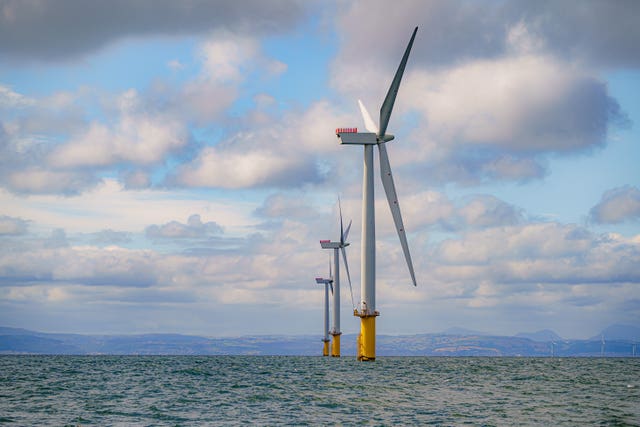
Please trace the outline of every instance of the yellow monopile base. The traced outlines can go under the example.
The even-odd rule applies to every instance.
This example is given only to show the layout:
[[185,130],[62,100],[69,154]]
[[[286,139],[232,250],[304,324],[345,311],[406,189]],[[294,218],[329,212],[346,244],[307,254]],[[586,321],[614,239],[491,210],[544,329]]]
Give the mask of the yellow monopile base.
[[332,351],[331,356],[334,357],[340,357],[340,333],[336,334],[332,334],[333,338],[332,345]]
[[327,341],[323,341],[323,356],[329,356],[329,340],[325,340]]
[[359,361],[371,361],[375,360],[375,323],[376,315],[370,315],[368,316],[361,316],[361,332],[358,338],[358,347],[357,356]]

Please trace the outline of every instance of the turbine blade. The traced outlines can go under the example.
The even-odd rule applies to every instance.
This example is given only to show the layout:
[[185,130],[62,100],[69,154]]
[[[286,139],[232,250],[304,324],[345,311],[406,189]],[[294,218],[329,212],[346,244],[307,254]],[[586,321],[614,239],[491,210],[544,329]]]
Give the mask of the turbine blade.
[[371,117],[369,113],[361,101],[362,100],[358,100],[358,102],[361,112],[365,125],[365,127],[368,131],[373,133],[378,134],[378,128],[377,126]]
[[383,185],[388,201],[395,225],[401,244],[407,264],[412,280],[414,286],[417,286],[412,262],[402,218],[395,187],[392,175],[388,156],[385,143],[379,143],[380,172]]
[[395,101],[403,74],[418,27],[416,27],[408,44],[390,87],[380,111],[380,126],[378,134],[380,138],[384,136],[387,128],[390,117]]
[[344,236],[343,223],[341,207],[340,199],[338,196],[339,205],[340,225],[340,241],[341,247],[344,243]]
[[352,222],[351,219],[344,233],[343,238],[343,245],[347,240],[351,225],[352,225]]
[[[354,307],[355,309],[355,306],[353,296],[352,285],[350,277],[350,273],[347,260],[345,247],[343,246],[341,249],[344,264],[348,279],[350,294],[353,308]],[[350,223],[349,226],[351,225]]]
[[347,273],[348,281],[351,288],[351,282],[349,269],[347,260],[345,247],[342,247],[341,250],[345,267]]
[[328,283],[330,287],[331,294],[333,295],[334,290],[333,289],[333,282],[331,281],[332,282],[328,282]]

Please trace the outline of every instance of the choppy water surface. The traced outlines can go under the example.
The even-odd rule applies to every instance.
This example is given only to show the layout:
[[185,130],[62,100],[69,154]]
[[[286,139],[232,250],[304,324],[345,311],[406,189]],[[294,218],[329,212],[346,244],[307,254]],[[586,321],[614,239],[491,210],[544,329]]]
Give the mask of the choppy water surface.
[[381,358],[373,363],[361,363],[351,358],[236,356],[195,357],[189,356],[0,356],[0,424],[13,425],[194,425],[355,424],[384,425],[414,424],[461,425],[640,425],[640,359],[424,358]]

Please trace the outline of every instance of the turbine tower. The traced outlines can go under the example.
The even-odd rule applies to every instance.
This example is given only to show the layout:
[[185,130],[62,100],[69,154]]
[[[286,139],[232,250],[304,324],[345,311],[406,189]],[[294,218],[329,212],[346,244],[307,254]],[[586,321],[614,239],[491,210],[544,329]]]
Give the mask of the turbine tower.
[[363,191],[362,210],[362,235],[361,294],[360,309],[354,309],[354,315],[361,318],[361,332],[358,338],[357,352],[358,360],[367,361],[375,360],[375,319],[380,313],[376,310],[375,291],[375,229],[373,159],[373,146],[378,145],[380,164],[380,175],[414,287],[416,280],[400,210],[385,143],[394,139],[393,135],[386,133],[387,127],[403,74],[418,27],[416,27],[407,46],[399,66],[380,110],[379,129],[360,100],[359,105],[362,113],[366,128],[369,132],[357,132],[357,128],[337,128],[336,133],[340,144],[364,145]]
[[346,242],[351,225],[351,220],[345,231],[343,225],[341,207],[340,208],[340,240],[335,242],[330,240],[320,240],[321,247],[324,249],[333,249],[334,273],[333,279],[332,300],[333,304],[332,321],[332,327],[330,333],[333,338],[331,352],[331,357],[340,357],[340,337],[341,333],[340,328],[340,272],[339,251],[341,251],[350,286],[351,282],[345,248],[350,244]]
[[321,277],[318,277],[315,279],[317,284],[324,284],[324,322],[323,349],[323,356],[328,356],[329,354],[329,294],[329,288],[330,286],[333,293],[332,283],[333,281],[331,277],[329,279],[325,279]]

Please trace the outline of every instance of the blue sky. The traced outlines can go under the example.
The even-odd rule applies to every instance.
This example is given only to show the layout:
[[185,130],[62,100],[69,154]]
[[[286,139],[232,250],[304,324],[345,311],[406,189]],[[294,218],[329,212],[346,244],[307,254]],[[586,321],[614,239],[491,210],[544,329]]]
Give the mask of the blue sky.
[[[378,332],[403,334],[441,331],[456,326],[506,335],[549,328],[568,338],[590,337],[612,323],[640,323],[640,153],[638,123],[640,119],[640,30],[636,29],[640,8],[634,1],[563,3],[546,2],[402,2],[194,1],[110,2],[110,7],[74,1],[0,2],[0,324],[53,332],[106,333],[176,332],[215,336],[257,334],[322,334],[322,292],[313,279],[327,273],[327,257],[317,240],[338,237],[338,195],[346,218],[354,219],[348,251],[356,304],[359,298],[362,152],[337,144],[334,128],[363,125],[357,103],[360,98],[375,117],[414,26],[419,29],[389,127],[397,138],[388,147],[419,285],[412,288],[380,183],[376,182]],[[347,286],[343,285],[343,332],[358,331]]]

